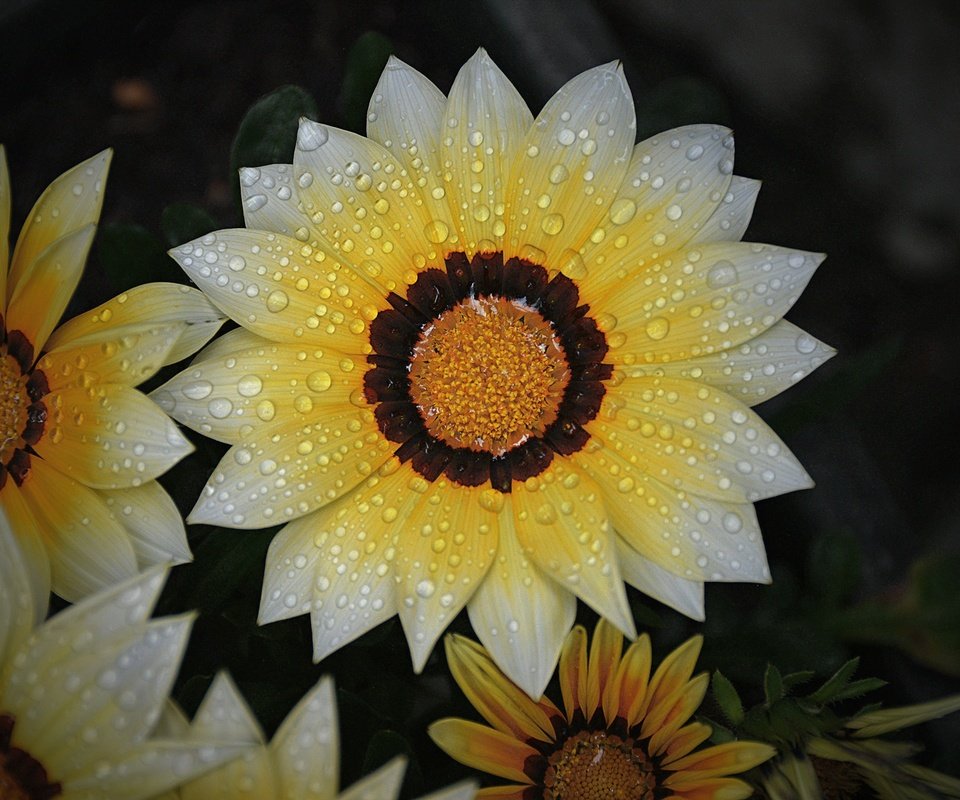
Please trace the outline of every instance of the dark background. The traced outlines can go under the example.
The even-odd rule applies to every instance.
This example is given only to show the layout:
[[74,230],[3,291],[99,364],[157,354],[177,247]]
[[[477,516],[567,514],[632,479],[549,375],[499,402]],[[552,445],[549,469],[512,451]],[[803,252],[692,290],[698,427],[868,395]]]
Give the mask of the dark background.
[[[358,129],[384,46],[448,90],[457,70],[479,45],[486,47],[536,112],[564,80],[600,62],[621,58],[636,101],[641,138],[681,123],[713,121],[735,128],[738,174],[765,180],[747,239],[827,252],[829,257],[788,318],[838,349],[839,355],[805,382],[760,408],[817,480],[815,490],[761,503],[759,509],[775,581],[772,587],[709,586],[706,626],[698,626],[633,593],[639,624],[652,630],[659,655],[700,628],[707,634],[703,668],[722,667],[752,703],[766,663],[829,672],[854,653],[864,657],[860,673],[892,682],[878,697],[895,704],[960,691],[960,497],[957,304],[960,299],[960,13],[952,0],[697,2],[690,0],[472,0],[468,2],[217,2],[5,0],[0,6],[0,140],[7,146],[14,196],[12,229],[17,230],[40,191],[58,174],[108,145],[115,150],[98,241],[70,314],[106,299],[146,275],[153,279],[184,280],[163,253],[177,229],[160,221],[171,203],[191,203],[209,214],[217,228],[241,224],[230,163],[233,139],[250,104],[283,84],[298,84],[315,98],[321,121]],[[258,629],[254,626],[263,558],[271,533],[224,532],[198,526],[189,530],[197,561],[173,575],[160,610],[199,607],[202,612],[175,693],[191,711],[217,668],[228,665],[269,733],[321,672],[333,672],[340,688],[344,786],[392,752],[407,751],[414,761],[404,792],[409,797],[467,773],[435,749],[422,733],[426,723],[448,713],[471,714],[447,676],[440,647],[421,678],[413,678],[399,624],[389,623],[318,666],[310,665],[309,628],[304,618]],[[163,482],[187,511],[221,450],[191,434],[199,452]],[[949,719],[914,734],[928,745],[928,763],[957,775],[960,753],[958,721]]]

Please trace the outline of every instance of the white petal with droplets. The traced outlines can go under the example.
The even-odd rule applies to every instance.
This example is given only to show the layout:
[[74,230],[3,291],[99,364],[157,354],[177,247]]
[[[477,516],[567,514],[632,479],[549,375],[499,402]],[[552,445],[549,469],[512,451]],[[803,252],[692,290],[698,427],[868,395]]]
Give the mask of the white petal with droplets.
[[641,555],[618,537],[617,550],[621,571],[625,581],[650,597],[697,621],[705,620],[704,595],[704,582],[681,578],[668,571]]
[[468,604],[469,619],[479,639],[503,673],[532,698],[538,699],[552,676],[563,642],[575,619],[576,600],[574,595],[546,576],[522,550],[514,528],[513,511],[500,515],[500,534],[497,553],[493,565]]
[[289,164],[275,164],[256,167],[242,167],[239,172],[239,180],[245,227],[252,230],[268,231],[282,234],[316,246],[316,237],[311,235],[307,214],[300,203],[293,180],[293,166]]
[[98,491],[108,508],[125,528],[129,536],[140,568],[164,563],[181,564],[192,561],[192,556],[187,539],[183,521],[176,504],[157,481],[149,481],[138,487]]
[[397,757],[371,774],[358,781],[340,795],[338,800],[396,800],[399,794],[407,761],[401,757]]
[[747,229],[752,216],[755,203],[761,187],[761,181],[734,175],[720,204],[709,218],[694,235],[689,244],[714,241],[738,241],[742,239]]
[[12,655],[26,638],[46,608],[46,603],[39,609],[35,606],[30,585],[27,581],[27,568],[4,510],[0,506],[0,688],[2,684],[6,665],[12,663]]

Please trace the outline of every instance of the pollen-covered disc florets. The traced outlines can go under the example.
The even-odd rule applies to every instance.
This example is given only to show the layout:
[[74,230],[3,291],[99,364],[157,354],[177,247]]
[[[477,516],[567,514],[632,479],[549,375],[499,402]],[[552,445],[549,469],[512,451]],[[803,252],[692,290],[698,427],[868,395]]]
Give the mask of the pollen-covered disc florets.
[[405,297],[390,293],[390,308],[379,313],[370,328],[371,368],[365,376],[365,396],[374,406],[380,429],[388,439],[401,445],[396,454],[430,481],[443,474],[460,485],[477,486],[489,481],[498,491],[509,492],[513,480],[525,480],[542,472],[557,454],[568,455],[582,448],[589,437],[583,426],[597,415],[612,367],[601,362],[608,349],[605,337],[579,300],[577,285],[562,273],[551,277],[544,267],[516,257],[505,262],[500,252],[476,254],[470,261],[462,252],[448,255],[445,270],[429,269],[419,275]]
[[636,746],[631,738],[624,739],[606,731],[583,731],[566,740],[549,759],[543,782],[543,800],[651,800],[657,782],[652,765],[642,747]]

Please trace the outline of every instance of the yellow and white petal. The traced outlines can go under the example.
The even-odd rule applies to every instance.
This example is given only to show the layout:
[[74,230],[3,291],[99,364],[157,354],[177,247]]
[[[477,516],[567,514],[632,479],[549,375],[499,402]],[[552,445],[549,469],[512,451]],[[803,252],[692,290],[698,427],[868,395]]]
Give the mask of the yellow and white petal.
[[300,202],[293,183],[293,164],[274,164],[257,167],[242,167],[239,171],[239,181],[245,228],[279,233],[317,247],[316,236],[311,236],[308,217]]
[[7,275],[9,267],[9,245],[11,206],[11,189],[5,149],[0,143],[0,307],[5,312],[7,307],[6,300],[6,293]]
[[38,255],[31,269],[23,278],[9,301],[6,321],[7,331],[21,331],[34,347],[34,356],[43,350],[47,340],[67,306],[80,279],[96,229],[92,223],[57,240]]
[[567,636],[560,654],[558,675],[565,712],[568,721],[572,722],[577,711],[583,716],[588,692],[587,633],[581,625],[575,625]]
[[126,530],[108,509],[105,502],[92,490],[52,467],[43,458],[32,458],[30,470],[20,489],[35,515],[39,526],[44,533],[50,559],[52,591],[71,602],[134,575],[137,570],[136,557]]
[[125,749],[122,755],[110,759],[107,763],[109,770],[106,776],[103,762],[79,775],[71,776],[69,783],[72,792],[64,795],[64,800],[71,800],[75,797],[96,800],[108,800],[121,797],[130,800],[149,800],[240,756],[248,749],[247,745],[233,743],[152,740]]
[[507,256],[518,255],[560,269],[576,280],[585,277],[584,264],[579,254],[580,248],[605,217],[627,174],[636,137],[636,119],[632,97],[620,64],[612,62],[586,71],[569,81],[550,99],[529,130],[513,164],[507,204],[509,211]]
[[269,745],[281,789],[278,800],[333,800],[336,796],[339,779],[339,751],[336,702],[332,677],[323,677],[299,702],[286,718]]
[[215,304],[248,330],[274,341],[303,341],[306,346],[323,346],[347,355],[359,356],[370,352],[367,328],[378,312],[378,304],[385,305],[382,293],[363,280],[352,268],[343,266],[322,252],[289,237],[242,229],[218,231],[171,250],[170,254]]
[[[396,800],[399,794],[406,766],[406,759],[402,757],[396,757],[374,772],[358,781],[340,795],[337,800]],[[298,795],[291,795],[284,800],[298,800]]]
[[516,532],[524,551],[546,574],[563,588],[573,593],[632,638],[636,635],[617,561],[609,519],[598,488],[592,479],[566,461],[555,459],[546,472],[521,484],[515,484],[512,496]]
[[738,241],[743,238],[752,216],[755,203],[761,187],[761,181],[734,175],[720,204],[709,218],[694,235],[689,244],[701,244],[713,241]]
[[188,519],[192,523],[210,523],[233,528],[261,528],[294,520],[349,493],[366,477],[389,459],[393,448],[380,434],[369,410],[348,406],[333,406],[309,424],[284,421],[254,429],[226,453],[209,479]]
[[452,85],[444,111],[441,135],[441,162],[450,214],[455,227],[449,230],[445,220],[436,220],[430,238],[450,250],[445,238],[456,231],[460,239],[459,249],[464,249],[469,259],[475,252],[504,251],[506,224],[510,214],[506,206],[511,179],[511,166],[533,121],[532,115],[518,92],[482,47],[462,67]]
[[435,743],[450,756],[460,762],[475,769],[512,780],[528,783],[532,782],[523,769],[528,758],[539,758],[540,753],[532,747],[511,735],[468,720],[452,718],[445,718],[432,723],[428,728],[428,733]]
[[564,640],[574,621],[576,610],[576,597],[547,577],[522,549],[514,527],[515,518],[513,512],[499,516],[500,532],[496,560],[467,606],[473,629],[497,665],[510,679],[533,699],[540,698],[553,673]]
[[214,740],[265,744],[264,736],[259,724],[236,685],[226,672],[222,671],[217,674],[202,701],[191,726],[194,735]]
[[175,322],[167,324],[142,323],[115,327],[67,343],[46,353],[39,359],[37,366],[46,376],[49,388],[54,391],[71,387],[89,387],[94,384],[115,383],[133,387],[147,380],[168,362],[169,355],[187,328],[185,322]]
[[636,551],[618,536],[617,545],[617,553],[622,575],[625,581],[647,595],[696,621],[705,620],[704,597],[704,582],[678,577]]
[[634,272],[659,255],[675,251],[689,241],[712,216],[729,188],[732,170],[733,140],[728,129],[714,125],[690,125],[659,134],[636,145],[619,192],[602,222],[592,233],[584,254],[584,261],[589,276],[584,284],[588,294],[603,294],[622,282],[621,274]]
[[236,351],[242,351],[272,343],[271,341],[242,327],[235,327],[214,339],[196,354],[191,364],[200,364],[206,361],[212,361],[223,358],[229,353]]
[[670,487],[650,477],[627,456],[608,447],[582,458],[582,463],[601,485],[612,523],[620,538],[642,557],[682,579],[693,581],[769,582],[770,576],[758,521],[752,505],[717,501]]
[[102,205],[105,180],[113,152],[108,148],[64,173],[48,186],[33,207],[22,229],[15,248],[7,283],[7,299],[14,297],[23,282],[29,277],[41,254],[53,243],[98,221]]
[[[370,101],[367,117],[367,135],[390,151],[406,169],[416,185],[426,213],[433,220],[446,220],[449,216],[441,168],[440,140],[446,98],[432,82],[416,70],[392,55],[386,64]],[[449,234],[451,246],[456,235],[452,230]]]
[[4,673],[11,668],[14,654],[29,635],[34,626],[41,621],[46,610],[47,598],[39,608],[34,598],[34,585],[28,578],[28,566],[22,555],[17,536],[9,521],[5,501],[0,511],[0,695],[4,690]]
[[[625,378],[614,387],[609,387],[606,402],[616,412],[603,414],[588,425],[588,431],[612,453],[625,451],[639,474],[650,476],[679,491],[683,491],[730,503],[745,503],[812,486],[810,478],[786,446],[756,413],[726,393],[697,382],[672,378]],[[636,490],[637,478],[621,478],[615,486],[625,494]],[[600,450],[595,457],[599,458],[609,453]]]
[[419,190],[411,176],[389,151],[371,139],[343,130],[301,119],[293,163],[295,184],[312,230],[311,237],[317,236],[324,250],[349,264],[387,290],[414,282],[405,278],[428,262],[435,263],[442,254],[427,235],[429,216],[417,202]]
[[728,349],[759,335],[776,323],[796,301],[824,256],[765,245],[740,242],[715,242],[668,254],[612,279],[601,294],[586,297],[611,318],[604,324],[610,349],[607,360],[627,368],[634,364],[652,365],[697,357]]
[[560,713],[546,697],[537,703],[521,691],[513,681],[501,671],[485,648],[465,637],[454,634],[445,637],[445,651],[450,672],[469,701],[491,726],[520,740],[536,739],[546,743],[555,740],[555,732],[551,719]]
[[752,406],[771,398],[798,382],[835,355],[835,350],[786,320],[782,319],[756,337],[729,349],[694,358],[648,366],[637,365],[621,367],[630,376],[665,376],[694,380],[714,386]]
[[101,642],[96,650],[70,660],[44,664],[36,677],[41,693],[29,688],[30,706],[25,716],[17,713],[17,735],[30,744],[31,751],[39,754],[50,773],[66,783],[94,771],[99,763],[147,739],[160,715],[184,652],[193,619],[193,614],[164,618],[123,631]]
[[110,336],[107,330],[142,325],[160,326],[185,323],[186,326],[175,344],[166,355],[164,365],[175,363],[193,354],[215,335],[227,317],[211,303],[203,293],[192,287],[168,282],[160,282],[141,285],[122,293],[97,307],[74,317],[55,330],[48,340],[47,349],[52,350],[78,342],[93,341],[108,341]]
[[35,623],[39,623],[46,617],[51,587],[51,566],[45,543],[45,536],[38,525],[36,517],[14,481],[8,479],[0,490],[0,503],[5,521],[9,525],[19,552],[17,564],[22,567],[22,574],[14,578],[8,574],[4,580],[12,586],[17,585],[20,580],[26,580],[33,598],[32,606],[35,614]]
[[140,486],[110,490],[101,490],[97,493],[103,498],[108,508],[125,528],[132,545],[140,568],[165,563],[179,564],[188,563],[193,559],[186,535],[183,520],[175,503],[157,481],[148,481]]
[[[239,442],[253,430],[263,428],[281,420],[288,426],[306,425],[331,408],[357,408],[356,403],[365,406],[358,369],[346,372],[341,368],[342,356],[315,348],[308,348],[295,344],[280,344],[256,337],[253,344],[242,349],[230,349],[211,358],[196,362],[153,392],[151,396],[165,412],[181,423],[211,438],[230,443]],[[248,334],[241,338],[248,340],[252,337]]]
[[136,390],[119,384],[101,384],[88,388],[69,388],[49,393],[43,398],[48,414],[45,433],[34,446],[36,452],[63,473],[88,486],[100,489],[111,489],[137,486],[162,474],[194,449],[176,426],[153,402]]
[[484,579],[494,560],[499,536],[498,512],[502,507],[502,495],[491,488],[452,486],[444,476],[426,486],[396,538],[396,560],[394,566],[398,612],[410,649],[415,671],[420,673],[438,638],[471,597]]

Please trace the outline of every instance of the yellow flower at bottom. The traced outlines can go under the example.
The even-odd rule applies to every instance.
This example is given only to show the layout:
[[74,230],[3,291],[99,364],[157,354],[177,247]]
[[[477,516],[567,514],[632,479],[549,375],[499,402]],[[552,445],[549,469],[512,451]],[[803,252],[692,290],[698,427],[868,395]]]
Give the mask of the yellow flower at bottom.
[[646,633],[623,650],[623,636],[606,621],[600,620],[588,651],[586,630],[577,625],[564,642],[559,668],[562,708],[544,696],[534,702],[499,670],[483,647],[463,637],[447,636],[446,651],[451,671],[462,690],[491,727],[461,719],[447,718],[430,725],[429,734],[440,747],[460,762],[511,781],[510,785],[482,789],[478,796],[508,800],[651,800],[668,797],[689,800],[733,800],[750,796],[752,787],[730,776],[755,767],[777,752],[769,745],[742,740],[696,750],[711,734],[709,726],[689,720],[706,693],[708,675],[692,676],[702,639],[695,636],[669,655],[651,676],[651,645]]
[[156,735],[155,729],[185,650],[193,615],[147,620],[164,584],[167,568],[158,566],[80,602],[33,629],[47,606],[35,607],[22,556],[5,514],[0,508],[0,799],[12,800],[144,800],[240,755],[248,748],[244,742],[226,737],[207,736],[190,739]]
[[368,138],[303,119],[292,162],[240,170],[246,229],[217,231],[170,251],[197,285],[239,325],[152,396],[179,422],[231,446],[208,481],[188,521],[240,528],[285,525],[270,545],[258,618],[261,624],[310,613],[316,661],[398,613],[418,672],[449,623],[466,607],[476,634],[502,668],[534,698],[543,691],[581,599],[631,637],[635,632],[624,583],[701,620],[705,581],[770,581],[753,502],[810,485],[809,476],[751,407],[791,386],[833,352],[783,318],[823,258],[815,253],[741,241],[760,183],[732,175],[733,135],[714,124],[684,127],[637,143],[633,100],[619,64],[601,65],[569,80],[535,118],[513,86],[482,49],[460,71],[447,98],[422,74],[393,58],[387,63],[368,110]]
[[[213,738],[248,742],[252,747],[244,757],[184,785],[168,797],[183,800],[235,800],[242,797],[270,800],[394,800],[399,794],[405,768],[404,758],[395,759],[339,794],[339,746],[336,702],[332,678],[324,677],[292,710],[268,745],[258,723],[235,685],[225,672],[215,678],[191,725],[176,709],[169,709],[164,726],[179,737],[203,739]],[[475,785],[464,781],[421,800],[471,800],[475,794]]]
[[150,564],[191,560],[180,513],[155,479],[191,451],[192,446],[159,408],[134,388],[162,367],[191,355],[215,334],[225,318],[195,289],[171,283],[149,284],[130,290],[54,329],[78,284],[97,226],[111,151],[102,152],[63,174],[46,189],[30,212],[10,258],[8,247],[10,220],[10,186],[4,150],[0,146],[0,505],[8,516],[26,561],[36,604],[45,608],[50,589],[71,602],[130,576]]

